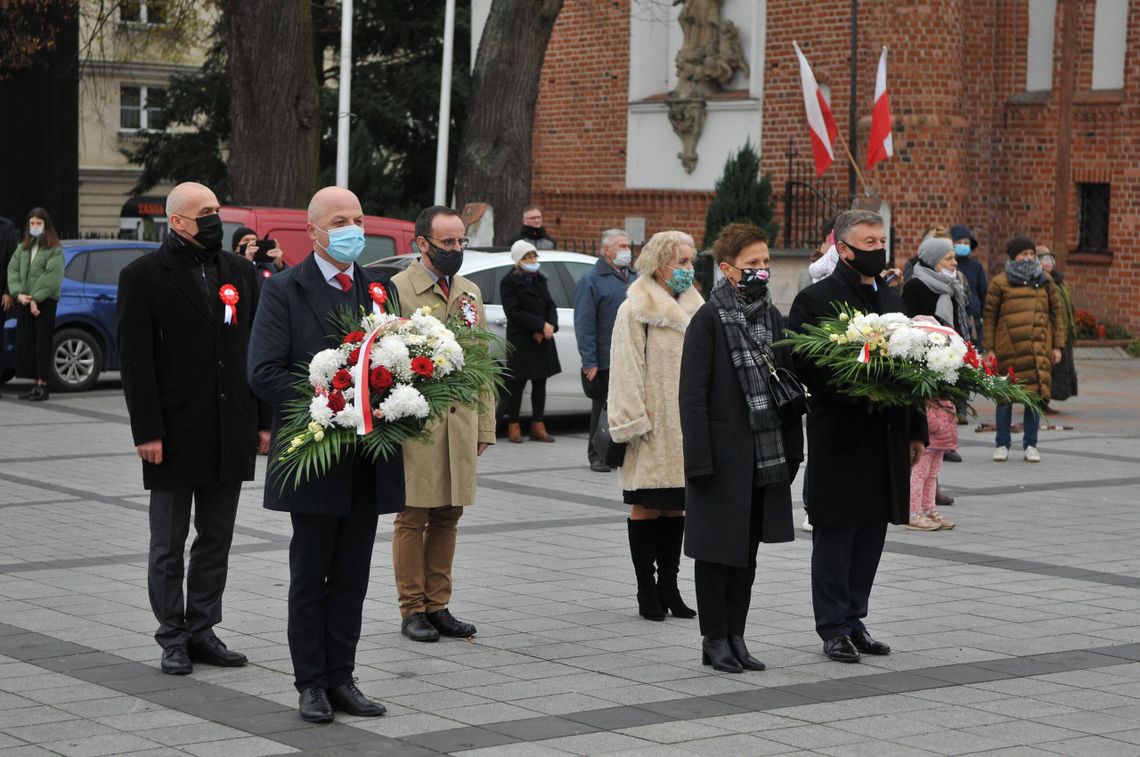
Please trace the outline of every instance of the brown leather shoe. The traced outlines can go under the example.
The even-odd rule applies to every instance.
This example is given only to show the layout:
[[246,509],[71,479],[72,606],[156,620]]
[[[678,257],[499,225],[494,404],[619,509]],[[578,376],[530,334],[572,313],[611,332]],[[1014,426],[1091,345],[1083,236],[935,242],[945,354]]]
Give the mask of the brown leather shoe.
[[508,423],[508,441],[511,443],[522,443],[523,441],[520,424],[518,423]]
[[556,440],[547,433],[544,422],[538,421],[534,421],[531,426],[530,438],[532,441],[547,442],[553,442]]

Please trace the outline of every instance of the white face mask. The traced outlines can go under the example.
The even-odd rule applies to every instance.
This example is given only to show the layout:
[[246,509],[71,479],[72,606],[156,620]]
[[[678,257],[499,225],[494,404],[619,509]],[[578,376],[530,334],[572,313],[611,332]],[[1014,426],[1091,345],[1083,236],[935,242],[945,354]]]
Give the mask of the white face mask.
[[540,267],[540,263],[536,262],[532,263],[521,263],[521,269],[529,273],[536,273]]
[[632,261],[632,252],[628,249],[621,249],[615,254],[613,261],[614,265],[624,268],[629,266]]
[[949,269],[939,269],[938,273],[939,273],[946,278],[951,280],[956,279],[956,271]]
[[35,227],[29,227],[29,233],[33,238],[37,238],[41,236],[44,230],[44,226],[39,226]]

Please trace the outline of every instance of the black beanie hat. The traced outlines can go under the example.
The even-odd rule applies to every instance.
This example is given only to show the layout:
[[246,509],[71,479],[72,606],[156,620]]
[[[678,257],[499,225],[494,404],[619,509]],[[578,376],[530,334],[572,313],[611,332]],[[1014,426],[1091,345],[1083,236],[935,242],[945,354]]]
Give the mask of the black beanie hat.
[[1026,250],[1036,250],[1037,246],[1033,239],[1025,235],[1016,235],[1008,240],[1006,247],[1006,252],[1010,259],[1014,259],[1017,255]]
[[256,237],[257,233],[254,229],[244,226],[239,226],[232,235],[231,250],[236,251],[240,240],[247,235],[254,234]]

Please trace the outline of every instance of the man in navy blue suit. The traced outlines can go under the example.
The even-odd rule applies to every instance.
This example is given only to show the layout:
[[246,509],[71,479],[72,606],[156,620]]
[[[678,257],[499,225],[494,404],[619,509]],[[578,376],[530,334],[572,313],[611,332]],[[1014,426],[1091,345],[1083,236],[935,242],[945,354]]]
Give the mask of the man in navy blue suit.
[[[297,489],[273,476],[266,477],[265,508],[291,513],[293,535],[290,546],[290,584],[288,602],[288,637],[302,719],[312,722],[330,722],[335,710],[364,717],[384,715],[384,706],[367,698],[353,682],[356,645],[361,634],[362,612],[379,514],[404,510],[403,456],[399,455],[373,464],[349,454],[320,478],[303,482]],[[309,204],[307,229],[315,249],[305,261],[264,281],[247,364],[253,393],[274,406],[273,450],[282,421],[283,404],[294,396],[296,365],[308,362],[316,352],[339,344],[331,318],[343,308],[371,307],[368,285],[379,280],[391,294],[388,278],[364,270],[353,263],[364,248],[363,210],[355,193],[339,187],[327,187],[317,192]]]

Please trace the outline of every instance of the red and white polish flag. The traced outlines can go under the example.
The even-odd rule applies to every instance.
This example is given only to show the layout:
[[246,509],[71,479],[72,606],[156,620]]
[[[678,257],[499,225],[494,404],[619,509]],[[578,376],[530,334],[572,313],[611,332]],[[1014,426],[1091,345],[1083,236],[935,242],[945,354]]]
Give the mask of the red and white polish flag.
[[798,60],[806,114],[811,134],[813,154],[817,174],[821,175],[834,160],[833,144],[838,135],[838,128],[829,106],[815,78],[809,63],[797,44],[793,40],[793,44]]
[[870,135],[866,167],[869,169],[877,163],[893,156],[893,143],[891,131],[891,119],[888,94],[886,85],[887,69],[887,49],[884,45],[881,53],[876,78],[875,97],[871,120]]

